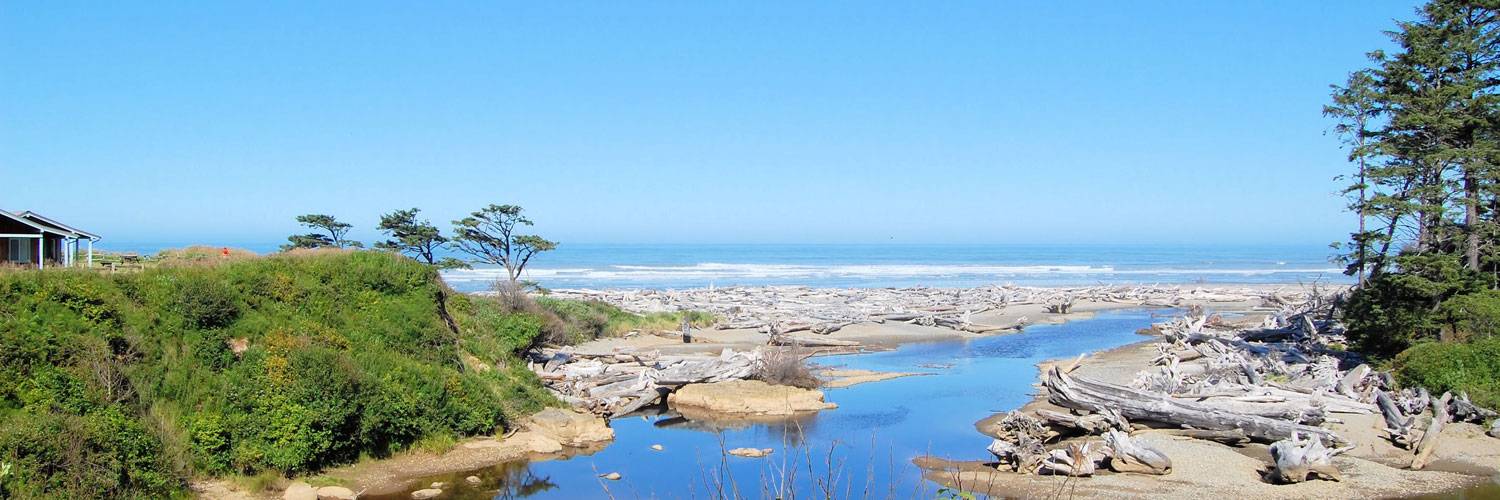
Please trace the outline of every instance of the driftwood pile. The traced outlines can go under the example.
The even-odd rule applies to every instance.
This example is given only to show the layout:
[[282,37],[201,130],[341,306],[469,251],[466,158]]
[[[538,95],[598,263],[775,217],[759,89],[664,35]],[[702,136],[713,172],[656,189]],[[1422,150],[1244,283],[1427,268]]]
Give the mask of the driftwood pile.
[[[1152,327],[1161,334],[1154,368],[1144,371],[1127,387],[1069,375],[1076,366],[1051,368],[1042,381],[1050,403],[1072,411],[1071,415],[1042,409],[1028,414],[1013,412],[1004,418],[989,449],[1003,464],[1018,472],[1089,475],[1100,462],[1117,471],[1167,473],[1171,461],[1144,443],[1131,438],[1129,432],[1164,427],[1167,433],[1237,445],[1249,441],[1270,443],[1274,462],[1266,478],[1276,482],[1299,482],[1312,478],[1341,480],[1332,458],[1354,446],[1321,424],[1338,421],[1338,414],[1381,414],[1392,443],[1413,450],[1412,469],[1421,469],[1431,458],[1443,426],[1454,419],[1479,422],[1494,418],[1495,412],[1471,404],[1466,395],[1445,394],[1435,399],[1422,390],[1394,391],[1391,375],[1373,370],[1337,346],[1344,344],[1341,325],[1330,319],[1335,297],[1308,296],[1301,303],[1285,302],[1259,325],[1235,326],[1194,306],[1185,317]],[[1045,444],[1066,435],[1102,436],[1104,441],[1087,447],[1076,444],[1048,449]],[[1425,431],[1418,431],[1417,416],[1430,409]],[[1079,451],[1094,451],[1093,462],[1084,461]]]
[[1007,286],[992,286],[968,288],[861,288],[841,289],[794,286],[766,286],[667,290],[554,290],[553,295],[561,298],[604,301],[635,313],[667,312],[689,310],[709,312],[719,317],[718,329],[756,329],[769,334],[800,332],[828,334],[855,323],[903,322],[977,333],[1017,329],[1025,325],[1025,317],[1013,324],[993,325],[974,323],[973,315],[1031,304],[1041,305],[1044,312],[1065,314],[1071,312],[1076,302],[1104,302],[1145,306],[1174,307],[1192,303],[1231,302],[1255,302],[1272,309],[1308,300],[1304,291],[1217,287],[1213,288],[1174,286],[1106,286],[1063,288],[1042,288]]
[[624,415],[665,400],[667,394],[686,384],[724,381],[749,378],[756,370],[762,358],[760,351],[740,352],[725,348],[718,356],[701,355],[662,356],[656,351],[588,354],[559,350],[544,351],[529,362],[530,369],[538,375],[546,387],[561,400],[577,408],[608,416]]

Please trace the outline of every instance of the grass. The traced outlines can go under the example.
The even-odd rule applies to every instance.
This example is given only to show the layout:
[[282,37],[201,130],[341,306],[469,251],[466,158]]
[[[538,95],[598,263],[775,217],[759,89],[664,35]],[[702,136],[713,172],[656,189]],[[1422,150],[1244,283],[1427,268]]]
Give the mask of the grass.
[[579,343],[601,338],[621,336],[632,331],[648,332],[655,331],[679,331],[684,318],[695,328],[711,327],[718,320],[714,315],[700,311],[659,312],[640,315],[634,314],[600,301],[578,301],[557,299],[543,296],[534,300],[543,309],[555,315],[561,322],[565,331],[563,336],[567,343]]

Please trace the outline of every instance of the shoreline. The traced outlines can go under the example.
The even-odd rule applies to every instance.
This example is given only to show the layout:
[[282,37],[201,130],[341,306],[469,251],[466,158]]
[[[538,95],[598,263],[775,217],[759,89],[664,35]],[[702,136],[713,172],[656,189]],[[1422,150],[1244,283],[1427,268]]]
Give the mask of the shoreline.
[[[914,458],[913,463],[924,470],[923,477],[947,487],[958,487],[995,497],[1028,497],[1055,493],[1065,484],[1072,494],[1129,498],[1184,497],[1223,495],[1281,498],[1413,497],[1452,494],[1500,481],[1500,446],[1476,424],[1452,423],[1442,431],[1445,447],[1437,449],[1436,460],[1424,470],[1409,470],[1410,451],[1393,447],[1380,437],[1379,415],[1338,415],[1342,421],[1327,425],[1341,434],[1357,439],[1357,446],[1333,461],[1348,474],[1342,481],[1312,481],[1288,485],[1269,484],[1260,478],[1261,469],[1272,462],[1268,445],[1253,442],[1236,446],[1172,435],[1159,428],[1132,432],[1167,453],[1177,467],[1168,475],[1160,476],[1100,472],[1089,478],[1020,474],[995,470],[992,462],[954,461],[928,456]],[[1159,335],[1149,335],[1138,342],[1094,352],[1083,356],[1070,376],[1126,385],[1141,371],[1153,367]],[[1031,412],[1041,409],[1069,413],[1067,409],[1050,404],[1041,382],[1050,367],[1074,363],[1072,358],[1040,361],[1032,399],[1014,411]],[[989,438],[1008,411],[996,413],[974,422],[975,431]],[[1088,436],[1064,439],[1060,443],[1088,441]],[[1260,315],[1250,314],[1234,321],[1256,321]]]

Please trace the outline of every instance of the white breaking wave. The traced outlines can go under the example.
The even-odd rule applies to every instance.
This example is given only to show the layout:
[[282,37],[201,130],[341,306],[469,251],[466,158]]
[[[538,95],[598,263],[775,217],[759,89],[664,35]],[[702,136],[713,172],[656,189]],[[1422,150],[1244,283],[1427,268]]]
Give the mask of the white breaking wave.
[[[596,267],[550,268],[533,268],[526,271],[526,278],[538,280],[648,281],[671,280],[716,280],[720,281],[835,278],[860,279],[983,277],[1004,278],[1058,276],[1224,275],[1245,276],[1284,274],[1341,274],[1342,268],[1313,268],[1291,269],[1280,267],[1257,269],[1198,269],[1176,268],[1118,270],[1111,266],[1067,265],[1029,265],[1011,266],[989,265],[933,265],[909,264],[827,265],[701,263],[690,265],[617,265]],[[444,271],[443,277],[450,282],[489,281],[505,276],[505,270],[497,268]]]

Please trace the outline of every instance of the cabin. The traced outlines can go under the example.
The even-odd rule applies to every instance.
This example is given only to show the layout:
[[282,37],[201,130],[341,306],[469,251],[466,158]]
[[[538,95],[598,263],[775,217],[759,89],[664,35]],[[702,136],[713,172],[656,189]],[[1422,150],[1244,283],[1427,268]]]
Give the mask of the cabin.
[[81,265],[76,261],[82,244],[86,246],[83,265],[93,267],[93,242],[101,239],[99,235],[84,231],[30,211],[14,212],[0,210],[0,265],[42,268],[51,266],[62,267],[73,267]]

